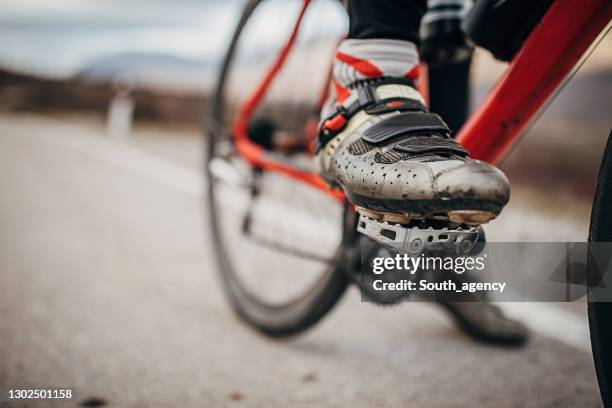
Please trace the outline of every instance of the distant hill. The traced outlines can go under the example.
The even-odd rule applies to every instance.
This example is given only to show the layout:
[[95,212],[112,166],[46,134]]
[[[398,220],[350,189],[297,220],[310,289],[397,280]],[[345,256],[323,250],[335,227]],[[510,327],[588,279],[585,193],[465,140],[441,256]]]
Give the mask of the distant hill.
[[109,82],[115,80],[129,81],[137,87],[173,89],[180,90],[186,89],[201,90],[209,88],[211,76],[215,74],[218,61],[204,59],[200,60],[186,58],[173,55],[154,53],[122,53],[99,59],[90,64],[80,71],[74,78],[81,80],[100,82]]

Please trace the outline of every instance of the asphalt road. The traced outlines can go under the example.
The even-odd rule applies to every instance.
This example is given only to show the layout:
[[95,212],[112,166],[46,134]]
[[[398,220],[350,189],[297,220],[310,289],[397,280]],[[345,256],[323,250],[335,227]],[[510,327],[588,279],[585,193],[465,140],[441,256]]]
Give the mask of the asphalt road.
[[[403,407],[481,406],[512,407],[600,406],[584,313],[554,304],[508,304],[509,311],[524,318],[535,333],[525,349],[503,349],[477,344],[457,332],[445,314],[433,304],[409,304],[393,308],[381,308],[361,303],[354,289],[321,324],[301,337],[281,342],[263,338],[236,320],[219,289],[208,243],[202,229],[200,177],[197,171],[139,146],[110,140],[98,129],[34,115],[2,116],[0,125],[0,387],[73,387],[77,398],[69,402],[24,402],[21,406],[73,406],[95,397],[110,406],[151,407],[224,407],[380,406]],[[515,205],[491,228],[491,236],[538,239],[538,224],[550,225],[550,218]],[[554,223],[555,237],[573,236],[585,226],[571,221]],[[527,238],[520,225],[526,218],[532,227]]]

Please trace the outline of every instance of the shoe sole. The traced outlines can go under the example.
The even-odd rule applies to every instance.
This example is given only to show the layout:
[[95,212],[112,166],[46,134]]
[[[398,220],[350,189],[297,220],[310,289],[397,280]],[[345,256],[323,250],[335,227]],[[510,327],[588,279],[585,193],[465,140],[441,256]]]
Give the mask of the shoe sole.
[[[455,228],[462,224],[476,226],[487,223],[497,217],[507,202],[503,200],[489,200],[470,198],[462,198],[451,200],[400,200],[374,199],[353,193],[347,189],[343,189],[348,200],[354,205],[357,212],[369,218],[379,221],[400,224],[408,224],[414,220],[435,220],[448,222],[450,228]],[[343,188],[339,185],[328,182],[331,188]]]
[[488,211],[474,210],[456,210],[450,211],[445,214],[437,214],[431,217],[427,217],[419,214],[411,213],[398,213],[372,210],[357,206],[355,208],[358,213],[377,221],[386,222],[394,224],[408,224],[413,220],[432,219],[440,221],[448,221],[450,226],[457,227],[462,224],[473,226],[484,224],[496,218],[496,214]]
[[374,199],[354,194],[345,190],[348,200],[354,204],[358,212],[372,219],[385,222],[403,224],[407,224],[414,220],[434,220],[448,222],[450,227],[457,226],[463,224],[475,226],[487,223],[495,218],[501,211],[505,203],[497,202],[492,200],[472,199],[461,198],[450,200],[396,200]]

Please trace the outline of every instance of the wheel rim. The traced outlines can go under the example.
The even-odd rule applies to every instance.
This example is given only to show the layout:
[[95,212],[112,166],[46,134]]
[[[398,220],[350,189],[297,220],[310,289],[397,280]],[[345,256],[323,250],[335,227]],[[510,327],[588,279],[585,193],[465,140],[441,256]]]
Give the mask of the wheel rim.
[[[319,292],[337,267],[334,263],[341,239],[342,221],[342,207],[325,194],[276,174],[254,170],[236,155],[229,140],[228,125],[231,121],[231,111],[238,97],[244,97],[244,92],[236,92],[232,77],[242,76],[231,70],[223,74],[213,112],[214,123],[209,125],[209,137],[215,138],[207,155],[208,202],[215,247],[226,285],[235,294],[241,296],[242,310],[247,303],[251,314],[257,314],[258,309],[270,323],[270,313],[276,314],[281,321],[287,309],[298,309]],[[239,40],[248,30],[252,18],[248,19],[230,58],[238,68],[248,66],[248,62],[241,60],[240,52],[245,50]],[[287,109],[277,112],[278,101],[273,94],[261,111],[271,115],[279,113],[292,124],[301,118],[286,115]],[[301,166],[313,165],[306,155],[295,154],[287,158]],[[292,107],[294,111],[304,111],[304,100],[289,103],[283,101],[284,107]],[[251,14],[259,2],[250,2],[247,14]],[[281,2],[265,1],[270,4]],[[295,95],[302,95],[297,89]]]

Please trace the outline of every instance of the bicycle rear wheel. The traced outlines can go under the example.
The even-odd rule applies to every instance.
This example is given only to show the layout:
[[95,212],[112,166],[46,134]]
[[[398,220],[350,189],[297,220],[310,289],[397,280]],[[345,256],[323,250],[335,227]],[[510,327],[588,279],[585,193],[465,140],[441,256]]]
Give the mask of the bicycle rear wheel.
[[[612,407],[612,303],[589,301],[588,306],[589,323],[593,353],[602,399],[606,407]],[[610,134],[604,154],[597,183],[597,188],[592,209],[589,236],[589,242],[612,242],[612,134]],[[612,290],[608,287],[607,291]]]
[[[283,39],[287,38],[301,2],[251,0],[246,4],[222,66],[205,132],[207,147],[205,169],[207,180],[206,226],[210,234],[224,288],[234,309],[242,319],[261,332],[271,336],[285,336],[295,334],[311,326],[329,311],[343,293],[348,283],[338,259],[342,249],[343,206],[337,200],[314,188],[273,172],[250,165],[236,152],[232,130],[237,105],[244,100],[254,84],[277,54]],[[316,95],[311,91],[324,83],[330,55],[337,39],[324,31],[312,30],[313,23],[322,23],[310,14],[318,12],[309,8],[300,40],[257,111],[256,119],[251,123],[249,135],[271,154],[296,167],[311,169],[312,161],[301,132],[314,115],[312,109]],[[329,8],[338,7],[333,0],[319,6],[319,13],[326,13],[329,22]],[[303,61],[309,61],[308,67],[304,67]],[[303,69],[308,68],[308,75],[304,75]]]

